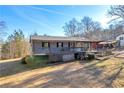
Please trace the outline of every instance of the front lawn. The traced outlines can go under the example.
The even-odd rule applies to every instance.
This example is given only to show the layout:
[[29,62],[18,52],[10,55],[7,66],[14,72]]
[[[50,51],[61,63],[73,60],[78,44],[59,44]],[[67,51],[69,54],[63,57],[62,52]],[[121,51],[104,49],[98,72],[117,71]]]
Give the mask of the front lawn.
[[103,74],[108,77],[108,84],[109,82],[110,86],[115,87],[124,87],[124,59],[122,58],[112,58],[110,59],[109,59],[96,65],[96,66],[100,68],[103,67],[104,67],[104,73]]
[[[43,67],[35,69],[32,69],[28,68],[29,66],[22,64],[19,63],[21,62],[16,63],[8,62],[8,64],[1,65],[1,62],[0,65],[7,69],[1,70],[3,72],[0,72],[4,76],[0,77],[0,87],[47,87],[45,88],[52,87],[52,88],[59,87],[96,87],[108,87],[124,87],[124,59],[120,58],[116,58],[112,57],[112,58],[105,60],[101,61],[97,60],[87,61],[75,61],[67,63],[60,64]],[[14,65],[15,63],[15,67]],[[9,69],[8,67],[9,65]],[[13,65],[10,65],[11,64]],[[5,70],[7,71],[4,71]]]
[[10,75],[12,75],[18,73],[24,72],[32,69],[30,68],[26,65],[23,65],[21,62],[21,58],[17,59],[16,59],[2,60],[0,62],[0,77],[4,77]]

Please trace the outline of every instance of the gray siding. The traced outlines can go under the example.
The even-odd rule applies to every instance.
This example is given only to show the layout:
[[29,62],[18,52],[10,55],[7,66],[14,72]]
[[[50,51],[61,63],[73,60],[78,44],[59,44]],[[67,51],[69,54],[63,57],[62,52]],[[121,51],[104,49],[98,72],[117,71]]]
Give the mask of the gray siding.
[[68,42],[64,42],[63,45],[63,47],[68,47]]
[[[43,48],[42,46],[42,42],[40,41],[33,41],[32,43],[33,49],[32,47],[33,54],[38,54],[51,53],[56,53],[62,51],[62,48],[58,48],[57,46],[57,42],[50,42],[50,48]],[[64,42],[63,44],[63,48],[68,48],[68,42]]]
[[[53,53],[58,53],[62,51],[81,51],[85,50],[80,48],[81,46],[83,48],[83,42],[75,42],[74,50],[73,47],[69,48],[68,46],[68,42],[63,42],[63,47],[61,48],[62,47],[57,47],[57,42],[52,42],[51,40],[50,44],[50,48],[46,48],[42,47],[42,42],[44,41],[33,41],[32,44],[33,48],[32,46],[32,50],[33,54],[40,54]],[[73,41],[73,43],[74,43],[74,42]]]

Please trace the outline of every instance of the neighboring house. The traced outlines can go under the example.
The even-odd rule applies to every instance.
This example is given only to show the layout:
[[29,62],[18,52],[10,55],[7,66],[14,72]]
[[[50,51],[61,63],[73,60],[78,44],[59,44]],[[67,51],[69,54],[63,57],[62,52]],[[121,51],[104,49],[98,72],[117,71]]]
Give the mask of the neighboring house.
[[117,43],[118,41],[118,46],[120,47],[124,47],[124,33],[116,37]]

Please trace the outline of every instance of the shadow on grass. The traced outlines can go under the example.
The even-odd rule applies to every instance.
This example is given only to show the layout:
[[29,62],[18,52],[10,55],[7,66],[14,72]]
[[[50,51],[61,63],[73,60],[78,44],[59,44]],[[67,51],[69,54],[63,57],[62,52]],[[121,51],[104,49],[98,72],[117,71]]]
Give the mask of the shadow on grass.
[[[120,68],[116,68],[120,70],[116,71],[118,72],[114,74],[109,77],[105,78],[105,80],[103,80],[100,78],[104,71],[104,66],[101,66],[100,68],[95,65],[101,61],[97,61],[95,62],[89,61],[89,63],[80,61],[81,66],[79,67],[73,67],[76,65],[72,64],[67,64],[65,63],[69,63],[68,62],[64,63],[66,62],[55,63],[54,65],[64,64],[66,64],[64,67],[64,68],[57,70],[55,70],[50,72],[39,74],[41,73],[37,74],[36,72],[36,74],[32,76],[27,78],[21,82],[20,82],[17,84],[13,84],[13,82],[11,82],[1,85],[0,87],[27,87],[27,86],[32,84],[31,88],[32,87],[36,87],[49,88],[49,87],[53,88],[66,87],[70,87],[74,88],[83,87],[112,87],[112,85],[111,85],[115,79],[116,79],[123,68],[122,67]],[[45,79],[44,78],[49,80],[45,82],[40,82]],[[106,80],[110,81],[108,82],[110,83],[103,82]],[[34,83],[39,82],[36,84]],[[51,65],[52,67],[53,65],[53,64]],[[95,83],[92,82],[96,81],[95,82]],[[101,85],[103,86],[100,86]]]
[[[59,77],[61,77],[61,75],[63,75],[67,70],[68,68],[69,70],[69,66],[68,65],[66,66],[61,70],[58,70],[46,73],[36,75],[32,76],[31,77],[24,80],[20,83],[18,84],[13,84],[13,82],[6,83],[0,86],[1,87],[25,87],[29,84],[32,83],[32,85],[34,81],[35,83],[35,81],[43,78],[44,77],[53,79],[51,81]],[[39,84],[42,85],[42,84],[43,83]],[[32,86],[35,87],[37,86]]]
[[21,63],[21,59],[17,60],[12,60],[14,61],[10,60],[12,61],[0,62],[0,77],[8,76],[11,75],[15,74],[26,71],[30,70],[32,69],[28,68],[28,66]]
[[108,79],[106,79],[108,82],[106,84],[107,87],[113,87],[112,84],[114,81],[115,80],[116,80],[120,73],[123,69],[122,65],[120,68],[119,66],[119,70],[115,73],[112,75],[106,78]]
[[[3,87],[25,87],[31,84],[32,84],[31,88],[32,87],[41,87],[45,88],[52,87],[52,88],[59,87],[72,87],[74,88],[79,87],[93,87],[92,83],[90,84],[90,82],[91,81],[97,80],[98,78],[102,73],[103,72],[102,69],[99,69],[94,65],[98,63],[97,62],[86,66],[80,65],[82,66],[78,68],[77,66],[75,69],[74,64],[66,64],[63,69],[53,71],[51,72],[41,74],[37,74],[33,76],[32,76],[29,78],[27,78],[18,84],[11,84],[14,82],[12,82],[8,84],[4,84],[0,86]],[[44,78],[48,79],[49,81],[42,83],[40,83],[40,81],[44,80]],[[33,85],[35,82],[39,82],[38,84],[34,85]],[[100,81],[100,80],[98,82],[102,83]],[[57,63],[56,65],[58,65]],[[73,68],[74,66],[74,70]],[[91,85],[89,86],[89,84]]]
[[[41,66],[31,67],[26,64],[22,64],[21,61],[21,59],[17,60],[8,60],[5,62],[4,63],[5,59],[3,62],[0,62],[0,77],[3,77],[7,76],[12,75],[23,72],[36,69],[41,68],[47,67],[50,66],[48,67],[52,66],[56,66],[57,65],[69,63],[69,62],[58,62],[46,64],[45,66]],[[72,61],[71,62],[75,62],[73,61]]]
[[[57,72],[56,75],[52,73],[47,75],[51,78],[53,79],[43,84],[40,84],[33,87],[37,87],[50,88],[50,87],[57,88],[65,87],[68,88],[68,87],[75,88],[88,87],[92,87],[95,85],[91,85],[93,84],[89,81],[93,81],[99,78],[98,77],[101,73],[102,75],[102,70],[100,69],[96,69],[98,68],[94,67],[94,64],[84,67],[82,67],[76,70],[68,72],[69,69],[70,71],[70,68],[68,67],[64,68],[60,71]],[[93,78],[90,77],[94,76],[93,77]],[[90,67],[93,66],[92,68]],[[60,72],[63,71],[62,73]]]

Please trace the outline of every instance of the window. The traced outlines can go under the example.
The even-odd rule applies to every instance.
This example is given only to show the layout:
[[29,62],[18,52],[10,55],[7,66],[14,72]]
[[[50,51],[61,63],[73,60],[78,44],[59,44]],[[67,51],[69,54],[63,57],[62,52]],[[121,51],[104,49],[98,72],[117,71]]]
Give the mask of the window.
[[63,43],[61,42],[57,42],[57,47],[63,47]]
[[50,45],[48,42],[43,42],[42,44],[42,48],[43,47],[47,48],[51,46]]
[[74,47],[74,42],[68,42],[68,47]]
[[122,37],[120,37],[120,40],[123,40],[124,38]]
[[86,48],[90,47],[89,46],[89,43],[84,43],[83,47],[84,46]]

